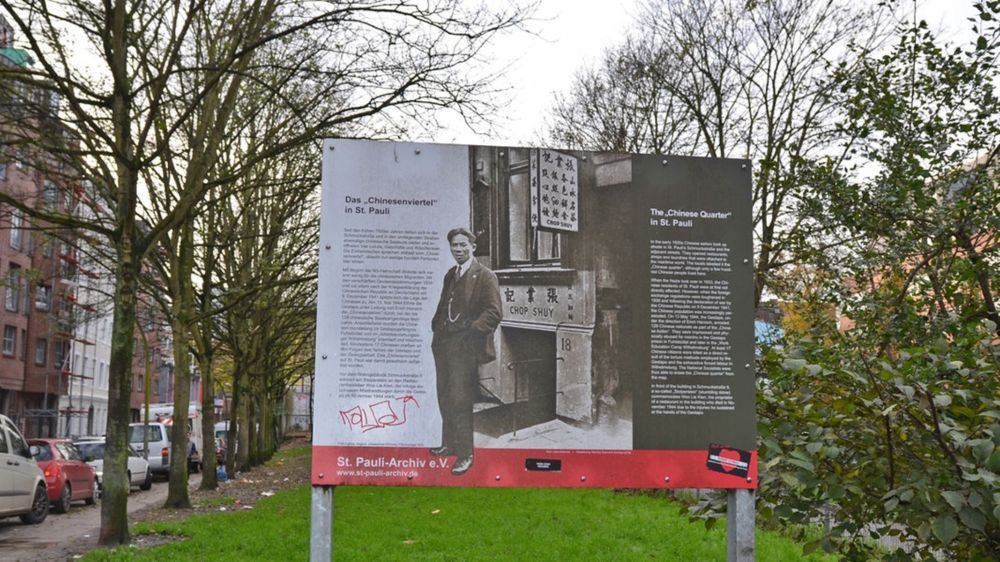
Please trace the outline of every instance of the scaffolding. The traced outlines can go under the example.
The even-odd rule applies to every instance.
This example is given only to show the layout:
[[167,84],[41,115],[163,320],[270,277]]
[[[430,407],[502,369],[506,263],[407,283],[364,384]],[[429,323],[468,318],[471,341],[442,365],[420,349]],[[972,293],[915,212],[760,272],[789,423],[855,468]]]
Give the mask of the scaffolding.
[[[63,341],[72,342],[65,359],[69,364],[69,371],[67,375],[67,405],[59,411],[64,420],[63,435],[69,438],[73,433],[73,426],[80,428],[79,434],[93,435],[94,422],[94,376],[85,374],[89,354],[87,349],[93,349],[97,342],[88,337],[90,322],[96,314],[96,308],[79,300],[75,292],[80,289],[80,283],[75,281],[81,274],[91,279],[98,279],[96,273],[81,265],[73,254],[79,250],[75,248],[62,257],[75,273],[74,281],[63,281],[70,285],[64,295],[65,300],[73,309],[73,313],[69,316],[73,319],[72,332],[66,334]],[[73,351],[73,341],[81,346],[79,365],[74,365],[71,359],[77,355]],[[74,420],[86,418],[85,430],[80,422],[74,424]],[[89,385],[89,396],[86,395],[85,381],[92,381]],[[78,385],[80,392],[79,396],[74,396],[74,389]],[[90,359],[92,368],[96,371],[95,359]],[[84,409],[84,404],[89,398],[89,405]]]
[[[74,366],[74,342],[84,346],[94,346],[95,342],[86,338],[86,333],[79,334],[80,318],[84,317],[83,326],[87,325],[86,317],[95,313],[94,307],[80,302],[75,293],[78,288],[75,276],[81,274],[96,278],[94,274],[81,266],[74,255],[77,249],[66,245],[65,251],[60,251],[50,278],[62,284],[61,297],[64,303],[59,306],[49,303],[48,341],[52,341],[56,347],[56,358],[50,371],[44,372],[44,383],[40,407],[24,409],[25,426],[32,428],[34,435],[52,437],[58,436],[72,437],[74,425],[79,428],[82,424],[75,420],[86,418],[86,433],[92,433],[94,413],[93,400],[93,384],[90,385],[90,403],[85,408],[86,394],[84,381],[92,381],[94,377],[85,373],[85,358],[80,365]],[[64,396],[67,400],[64,405],[59,404]],[[81,357],[86,358],[88,354],[83,350]],[[53,373],[56,382],[52,386]]]

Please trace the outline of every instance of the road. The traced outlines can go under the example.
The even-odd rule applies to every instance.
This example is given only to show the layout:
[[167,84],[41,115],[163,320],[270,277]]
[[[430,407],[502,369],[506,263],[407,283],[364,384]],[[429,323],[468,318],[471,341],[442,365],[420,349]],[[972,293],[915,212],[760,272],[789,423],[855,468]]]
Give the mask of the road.
[[[71,551],[78,552],[81,546],[97,547],[97,538],[100,525],[100,505],[84,506],[82,502],[75,502],[67,514],[50,513],[44,522],[38,525],[25,525],[16,517],[0,519],[0,562],[55,561],[65,561]],[[129,513],[148,507],[162,504],[167,495],[168,484],[166,480],[155,480],[151,490],[143,492],[134,487],[128,501]],[[192,490],[200,484],[201,474],[191,474],[188,482]]]

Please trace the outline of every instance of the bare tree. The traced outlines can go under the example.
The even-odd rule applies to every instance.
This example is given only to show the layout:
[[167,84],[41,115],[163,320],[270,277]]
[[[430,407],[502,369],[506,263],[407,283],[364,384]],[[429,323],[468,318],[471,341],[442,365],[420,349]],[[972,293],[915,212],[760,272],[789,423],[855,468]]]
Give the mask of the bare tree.
[[[481,8],[466,10],[458,0],[413,3],[390,0],[364,0],[332,3],[255,0],[248,2],[176,2],[116,0],[100,4],[84,1],[0,0],[0,7],[17,30],[35,65],[0,69],[4,83],[32,84],[50,93],[36,112],[54,113],[58,101],[62,128],[45,128],[40,120],[26,137],[42,153],[51,155],[77,180],[90,182],[109,212],[105,220],[82,220],[70,215],[54,216],[6,194],[0,200],[56,224],[84,230],[107,240],[115,256],[114,324],[111,355],[106,470],[100,543],[128,543],[126,453],[137,291],[144,258],[162,243],[177,249],[178,260],[185,263],[191,236],[184,225],[210,192],[234,179],[221,177],[205,182],[217,156],[214,143],[225,135],[234,98],[257,74],[255,56],[263,46],[285,42],[304,33],[327,33],[321,58],[287,61],[287,66],[315,69],[312,80],[336,79],[329,95],[338,96],[342,108],[311,127],[309,133],[367,119],[367,126],[376,133],[391,132],[402,119],[434,108],[470,106],[475,109],[486,84],[480,77],[462,72],[491,36],[518,23],[523,13],[518,5],[501,14]],[[149,171],[176,164],[182,182],[173,184],[159,209],[150,209],[139,194],[161,188],[146,183]],[[214,51],[197,37],[209,27],[219,39]],[[273,149],[258,153],[256,161],[281,153]],[[192,138],[181,139],[184,130],[197,132]],[[187,265],[183,265],[177,282],[186,275]],[[184,350],[186,338],[175,346]]]
[[669,89],[662,87],[663,82],[679,80],[680,69],[657,44],[646,37],[626,39],[622,45],[608,50],[597,67],[580,69],[577,73],[568,93],[558,96],[550,122],[548,134],[554,143],[571,148],[604,150],[627,153],[647,152],[662,153],[689,152],[693,127],[687,109]]
[[733,0],[650,0],[637,20],[638,37],[607,53],[597,69],[580,71],[569,94],[557,100],[549,137],[582,148],[745,158],[754,161],[755,303],[772,284],[772,275],[790,263],[795,246],[805,239],[804,227],[795,211],[799,193],[809,187],[802,175],[803,163],[830,155],[836,133],[834,123],[838,108],[838,86],[833,71],[849,67],[849,44],[873,45],[882,39],[881,19],[887,15],[882,8],[867,8],[848,1],[774,0],[746,3]]
[[235,421],[227,462],[231,469],[241,470],[267,459],[275,449],[276,418],[273,414],[280,405],[288,387],[311,370],[315,312],[316,247],[318,243],[318,201],[315,186],[318,178],[312,165],[315,145],[292,152],[274,166],[261,166],[239,191],[219,207],[218,222],[226,234],[219,239],[218,304],[222,312],[220,316],[222,346],[232,359]]

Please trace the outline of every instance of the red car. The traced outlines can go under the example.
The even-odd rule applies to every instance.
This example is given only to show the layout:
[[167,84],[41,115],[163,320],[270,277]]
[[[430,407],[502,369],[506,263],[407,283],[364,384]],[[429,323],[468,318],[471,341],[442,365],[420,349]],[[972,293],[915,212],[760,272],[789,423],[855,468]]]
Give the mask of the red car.
[[82,500],[88,505],[93,505],[99,495],[97,474],[93,467],[85,462],[76,446],[67,439],[30,439],[28,442],[32,456],[44,473],[47,486],[49,499],[55,512],[64,513],[69,510],[72,501]]

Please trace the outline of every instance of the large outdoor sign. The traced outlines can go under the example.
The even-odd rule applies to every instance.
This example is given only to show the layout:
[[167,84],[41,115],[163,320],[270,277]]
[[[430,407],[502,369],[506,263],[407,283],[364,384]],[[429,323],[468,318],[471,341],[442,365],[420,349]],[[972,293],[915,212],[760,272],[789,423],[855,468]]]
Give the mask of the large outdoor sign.
[[312,479],[313,485],[370,485],[753,488],[756,484],[750,170],[745,161],[493,147],[330,140],[324,144]]

